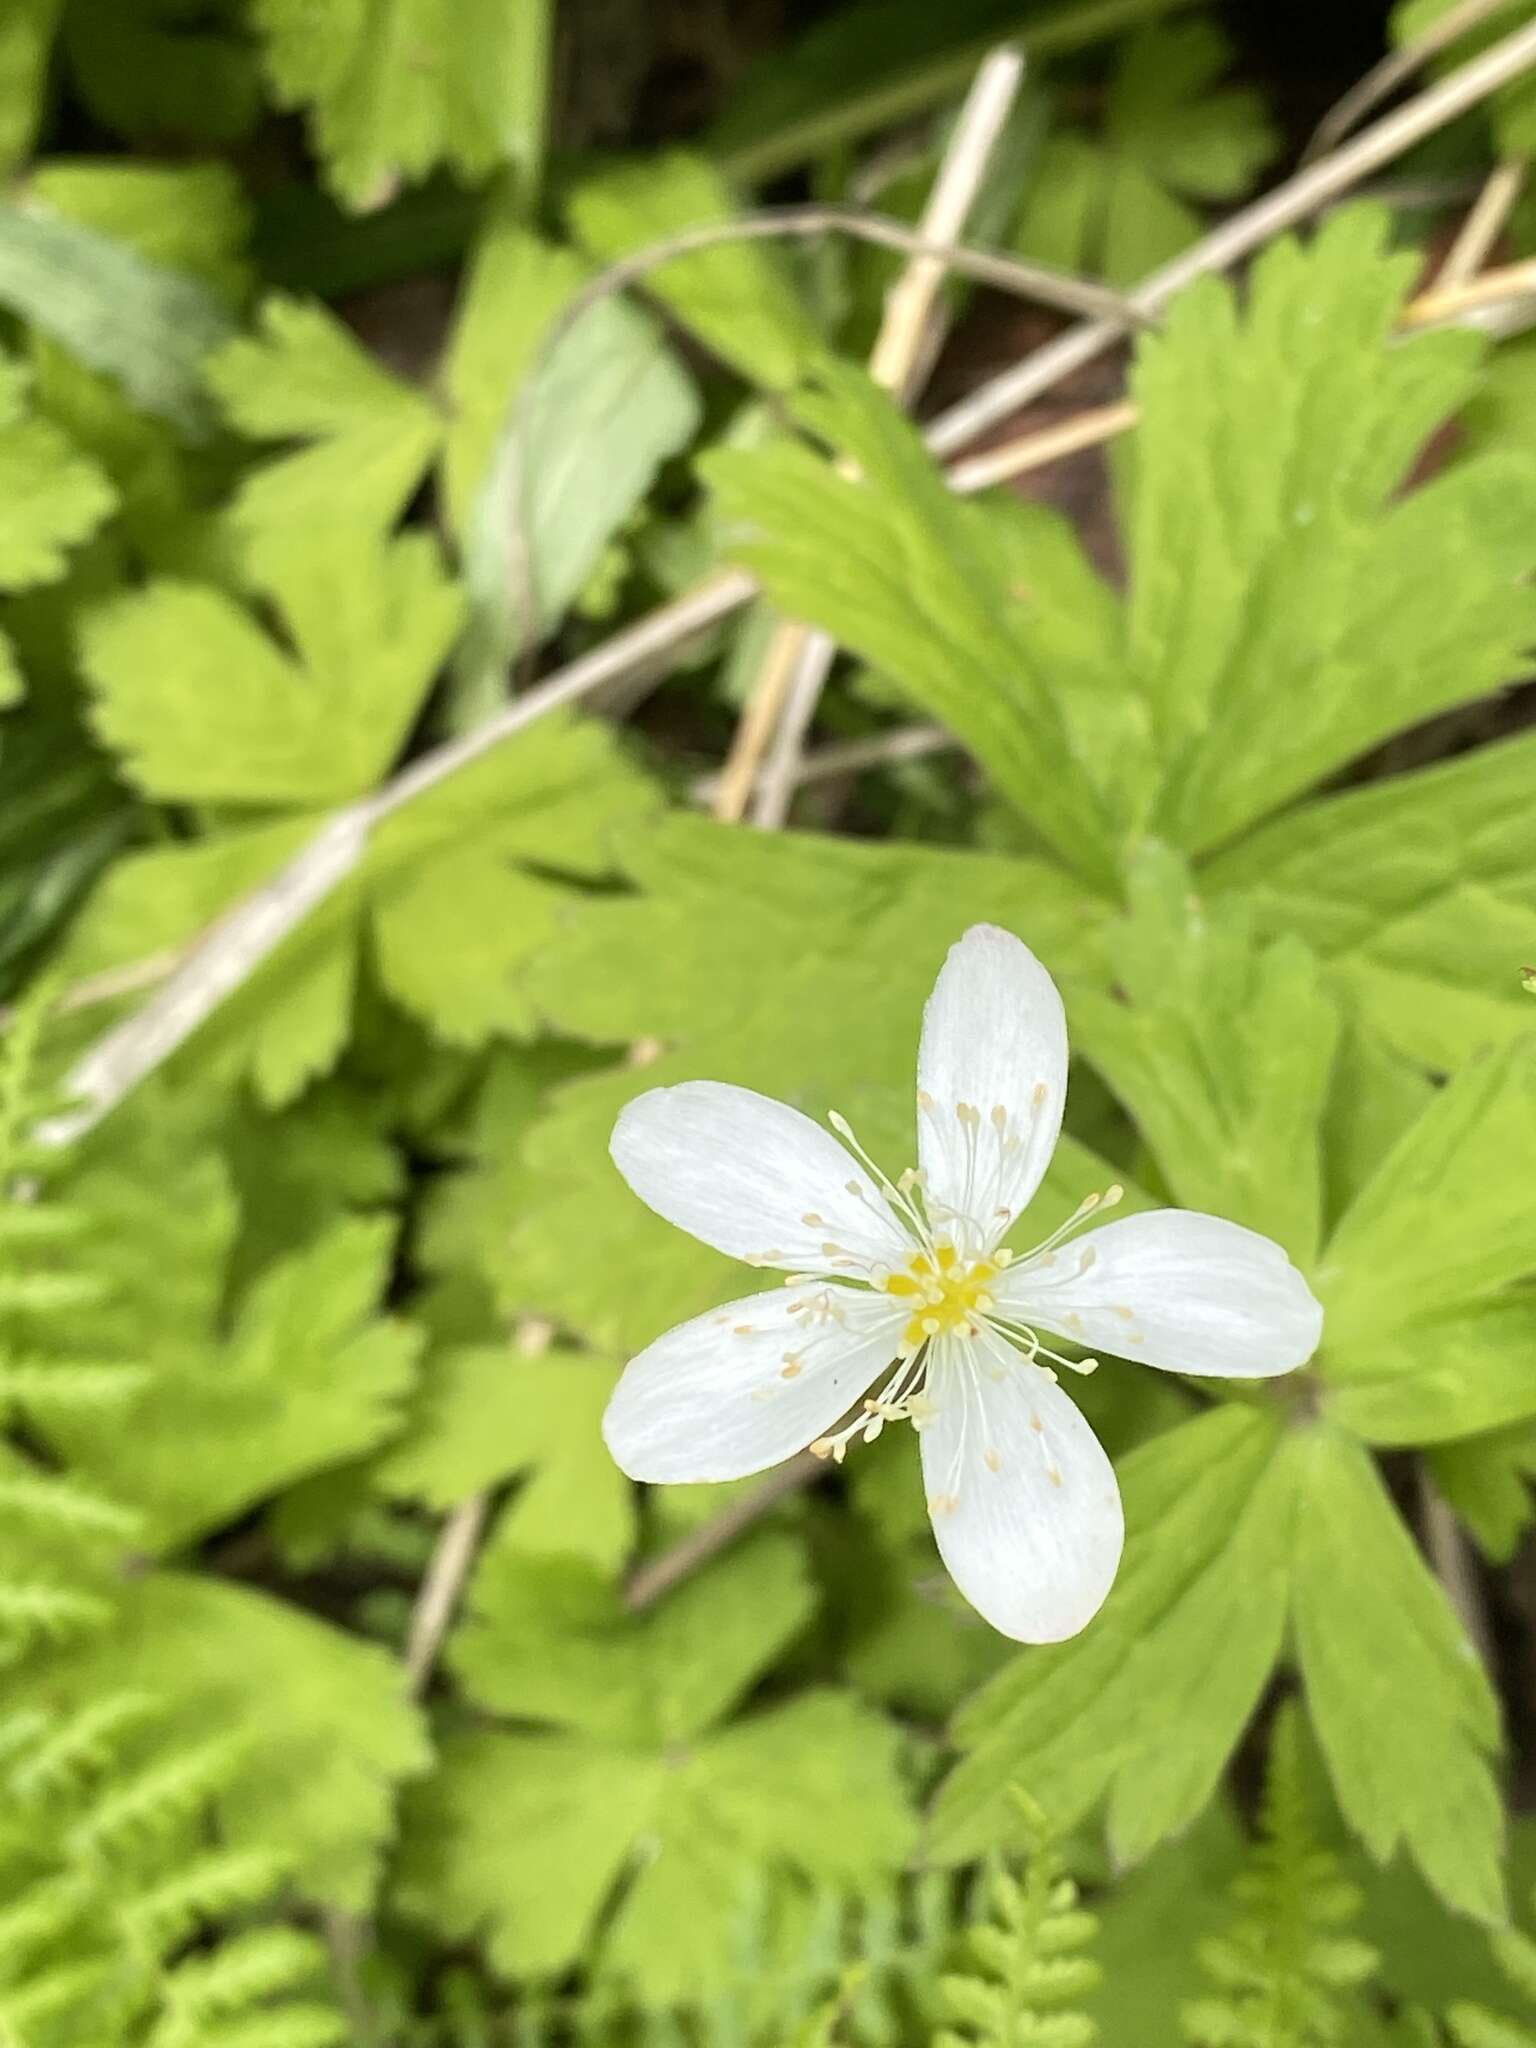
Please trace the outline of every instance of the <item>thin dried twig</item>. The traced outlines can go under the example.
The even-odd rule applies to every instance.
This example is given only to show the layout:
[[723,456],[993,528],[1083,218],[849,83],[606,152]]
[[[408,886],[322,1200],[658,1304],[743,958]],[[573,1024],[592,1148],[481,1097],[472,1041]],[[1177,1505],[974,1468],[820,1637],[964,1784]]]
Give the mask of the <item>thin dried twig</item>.
[[[107,1032],[71,1072],[67,1084],[79,1107],[41,1127],[40,1137],[59,1144],[91,1128],[176,1049],[358,863],[375,824],[551,711],[585,698],[604,686],[655,669],[691,638],[728,617],[756,593],[757,584],[745,571],[725,571],[636,622],[513,701],[474,730],[427,753],[374,795],[340,811],[265,888],[238,905],[194,943],[178,972],[140,1012]],[[1195,277],[1227,268],[1267,239],[1322,208],[1430,133],[1536,65],[1536,23],[1529,23],[1227,222],[1144,283],[1132,297],[1140,311],[1155,310]],[[924,437],[935,454],[950,455],[1048,390],[1123,337],[1123,323],[1087,322],[980,388],[935,420]]]
[[1527,259],[1487,271],[1465,282],[1443,289],[1440,282],[1414,300],[1404,311],[1402,324],[1410,329],[1453,322],[1496,305],[1536,296],[1536,259]]
[[1462,0],[1430,24],[1422,34],[1387,55],[1334,104],[1319,123],[1302,154],[1301,164],[1308,165],[1335,148],[1364,117],[1470,30],[1510,8],[1514,0]]
[[650,1607],[671,1588],[725,1548],[781,1500],[796,1492],[826,1469],[825,1462],[806,1451],[776,1468],[756,1487],[633,1573],[623,1595],[627,1609],[638,1612]]
[[[782,824],[789,808],[801,746],[837,651],[830,635],[788,619],[776,628],[728,756],[713,808],[718,819],[739,819],[751,795],[753,823],[768,830]],[[979,69],[956,122],[918,226],[922,239],[936,245],[954,244],[962,234],[1024,76],[1023,58],[1006,47],[990,54]],[[914,254],[890,291],[869,363],[870,376],[903,403],[908,402],[947,266],[942,257]],[[759,772],[765,750],[768,754],[767,770]]]
[[1495,1650],[1494,1634],[1476,1564],[1462,1526],[1438,1489],[1427,1465],[1421,1458],[1417,1467],[1423,1534],[1430,1563],[1480,1659],[1492,1670]]
[[1523,159],[1514,159],[1497,165],[1489,175],[1436,274],[1435,287],[1442,290],[1466,283],[1483,269],[1524,186],[1528,168]]
[[[427,1566],[409,1622],[404,1658],[409,1695],[416,1700],[425,1694],[475,1559],[491,1506],[491,1493],[482,1490],[459,1505],[445,1520]],[[547,1350],[555,1335],[554,1324],[541,1317],[527,1317],[518,1325],[514,1347],[523,1357],[538,1357]]]
[[[1196,278],[1228,269],[1270,239],[1316,213],[1378,169],[1536,65],[1536,22],[1528,22],[1343,145],[1221,223],[1213,232],[1156,271],[1129,295],[1140,311],[1156,313]],[[932,423],[926,438],[935,454],[950,455],[1034,400],[1119,342],[1125,331],[1109,321],[1077,326],[959,402]]]
[[[931,724],[917,724],[872,734],[865,738],[829,743],[802,756],[797,770],[796,787],[801,788],[874,768],[897,765],[961,747],[961,742],[945,728]],[[711,805],[720,781],[718,772],[698,777],[689,792],[696,803]]]

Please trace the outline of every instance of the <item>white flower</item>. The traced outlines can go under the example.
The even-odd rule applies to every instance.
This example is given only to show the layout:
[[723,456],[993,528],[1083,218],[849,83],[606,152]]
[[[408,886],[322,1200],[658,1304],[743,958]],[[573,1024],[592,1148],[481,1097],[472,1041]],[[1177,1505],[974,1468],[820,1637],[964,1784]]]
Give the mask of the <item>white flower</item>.
[[1065,1225],[1024,1253],[1000,1245],[1039,1187],[1060,1133],[1069,1063],[1064,1010],[1051,978],[1022,942],[995,926],[975,926],[951,949],[925,1011],[918,1062],[918,1169],[888,1181],[834,1114],[839,1141],[797,1110],[740,1087],[699,1081],[649,1092],[625,1107],[613,1132],[612,1156],[631,1188],[656,1212],[722,1252],[791,1275],[786,1283],[696,1318],[660,1337],[626,1367],[603,1425],[615,1461],[634,1479],[659,1483],[727,1481],[770,1467],[806,1446],[840,1461],[852,1440],[873,1440],[888,1421],[914,1422],[938,1548],[959,1590],[998,1631],[1024,1642],[1056,1642],[1081,1631],[1106,1598],[1122,1552],[1123,1516],[1112,1464],[1050,1366],[1095,1367],[1046,1348],[1041,1332],[1183,1374],[1258,1379],[1301,1366],[1318,1345],[1323,1312],[1279,1245],[1230,1221],[1179,1209],[1137,1214],[1076,1236],[1086,1217],[1120,1199],[1118,1187],[1088,1199]]

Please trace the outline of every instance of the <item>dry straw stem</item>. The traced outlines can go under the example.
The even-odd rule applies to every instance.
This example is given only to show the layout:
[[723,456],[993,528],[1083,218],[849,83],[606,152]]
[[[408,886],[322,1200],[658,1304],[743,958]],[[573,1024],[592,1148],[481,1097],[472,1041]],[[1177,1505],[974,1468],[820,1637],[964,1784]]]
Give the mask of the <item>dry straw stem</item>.
[[1487,178],[1436,275],[1436,288],[1443,290],[1466,283],[1483,270],[1524,186],[1528,169],[1523,159],[1513,159],[1497,165]]
[[[605,685],[655,670],[682,643],[728,617],[756,593],[756,581],[742,571],[727,570],[633,624],[515,699],[471,732],[429,751],[376,793],[340,811],[268,884],[227,913],[198,941],[158,995],[100,1039],[73,1068],[65,1084],[77,1107],[39,1127],[43,1142],[64,1143],[93,1127],[165,1060],[359,862],[375,825],[551,711],[576,703]],[[1340,148],[1229,219],[1183,255],[1151,276],[1131,297],[1140,314],[1155,313],[1193,278],[1228,268],[1273,236],[1321,209],[1420,140],[1536,65],[1536,22],[1526,24]],[[936,419],[925,438],[941,456],[954,452],[1112,346],[1126,332],[1124,322],[1091,320],[985,385]]]
[[[740,819],[751,796],[753,823],[768,829],[782,824],[788,812],[802,740],[835,657],[835,644],[829,636],[795,620],[778,624],[733,739],[713,804],[714,816],[726,822]],[[1024,76],[1024,60],[1016,50],[1004,48],[990,54],[979,69],[959,115],[919,223],[921,238],[938,246],[954,244],[962,234]],[[909,401],[947,264],[941,256],[913,255],[890,291],[869,363],[870,376],[904,403]]]
[[1430,24],[1422,34],[1386,56],[1335,103],[1318,125],[1300,158],[1304,166],[1333,150],[1360,121],[1422,69],[1471,30],[1510,9],[1515,0],[1462,0]]

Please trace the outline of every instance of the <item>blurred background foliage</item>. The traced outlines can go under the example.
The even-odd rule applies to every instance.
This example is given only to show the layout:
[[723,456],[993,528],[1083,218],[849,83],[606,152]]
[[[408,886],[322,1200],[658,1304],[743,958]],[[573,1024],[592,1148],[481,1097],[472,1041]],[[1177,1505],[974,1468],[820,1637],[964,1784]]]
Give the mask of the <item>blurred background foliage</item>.
[[[1536,957],[1535,598],[1535,43],[1530,5],[1409,0],[1319,16],[1147,0],[0,0],[0,1405],[0,2042],[7,2048],[892,2048],[1536,2043],[1532,1675],[1536,1668],[1536,1019],[1520,968]],[[1024,935],[1064,985],[1076,1056],[1068,1133],[1040,1199],[1044,1230],[1096,1184],[1224,1213],[1282,1239],[1328,1305],[1324,1352],[1272,1398],[1106,1368],[1084,1402],[1121,1466],[1130,1534],[1120,1586],[1083,1638],[1024,1652],[987,1632],[942,1579],[909,1458],[888,1437],[815,1485],[634,1490],[608,1462],[598,1422],[626,1353],[738,1288],[729,1265],[640,1209],[606,1160],[614,1112],[655,1082],[711,1074],[850,1116],[880,1157],[902,1161],[919,1008],[948,943],[982,918]],[[1016,477],[961,497],[913,429],[984,390],[1070,323],[1052,304],[949,278],[894,375],[869,376],[911,259],[834,232],[697,245],[621,291],[607,266],[758,206],[822,204],[920,223],[979,63],[1012,40],[1028,65],[972,197],[966,241],[1113,288],[1133,287],[1345,139],[1340,96],[1388,63],[1355,127],[1524,37],[1534,47],[1458,111],[1250,239],[1248,260],[990,418]],[[339,818],[352,837],[211,999],[208,935]],[[773,695],[796,620],[828,637],[800,734]],[[604,651],[668,604],[654,649]]]

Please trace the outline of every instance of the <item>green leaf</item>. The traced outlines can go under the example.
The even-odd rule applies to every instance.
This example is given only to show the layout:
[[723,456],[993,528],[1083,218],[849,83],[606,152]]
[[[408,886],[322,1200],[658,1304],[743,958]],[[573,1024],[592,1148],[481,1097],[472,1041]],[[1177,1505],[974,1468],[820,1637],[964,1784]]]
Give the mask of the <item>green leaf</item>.
[[1072,129],[1053,134],[1031,176],[1016,240],[1022,252],[1064,268],[1128,283],[1150,272],[1194,240],[1201,220],[1184,199],[1236,199],[1275,150],[1277,139],[1258,92],[1218,83],[1232,60],[1229,41],[1211,21],[1197,20],[1145,27],[1126,42],[1105,95],[1102,133],[1092,141]]
[[485,1553],[472,1586],[469,1618],[455,1637],[451,1660],[473,1699],[500,1712],[573,1726],[597,1738],[645,1748],[689,1742],[724,1715],[807,1621],[814,1604],[801,1549],[791,1538],[764,1532],[712,1568],[687,1578],[651,1610],[628,1616],[617,1593],[592,1566],[569,1559],[529,1557],[504,1544]]
[[51,214],[0,202],[0,304],[52,338],[85,365],[116,379],[133,405],[169,422],[190,439],[207,437],[212,412],[201,384],[201,366],[206,355],[231,334],[233,323],[220,298],[193,278],[150,262],[119,241]]
[[60,1708],[131,1689],[165,1701],[167,1732],[203,1738],[213,1729],[244,1744],[243,1764],[217,1805],[225,1846],[274,1850],[293,1864],[299,1886],[308,1896],[355,1910],[365,1906],[375,1883],[380,1856],[393,1831],[392,1802],[397,1784],[424,1771],[429,1758],[420,1717],[407,1702],[403,1670],[389,1655],[253,1589],[206,1577],[167,1572],[125,1581],[112,1627],[77,1649],[48,1657],[46,1680],[51,1701]]
[[1071,1014],[1077,1043],[1134,1116],[1179,1204],[1231,1218],[1274,1238],[1305,1265],[1316,1253],[1321,1223],[1322,1179],[1318,1127],[1327,1092],[1337,1026],[1311,954],[1294,941],[1258,948],[1244,906],[1219,901],[1207,909],[1192,892],[1182,863],[1160,851],[1148,851],[1131,873],[1131,916],[1106,932],[1106,948],[1116,975],[1118,998],[1078,993]]
[[644,314],[624,302],[607,298],[585,310],[538,362],[529,385],[515,391],[465,536],[466,573],[475,605],[474,660],[499,674],[523,647],[538,640],[563,616],[610,540],[648,490],[661,463],[691,440],[701,417],[693,386]]
[[[508,1976],[560,1974],[591,1945],[594,1922],[624,1872],[629,1878],[599,1953],[605,1965],[625,1975],[644,2004],[662,2006],[723,1991],[739,1967],[737,1945],[751,1882],[785,1863],[843,1886],[887,1877],[910,1845],[910,1820],[896,1770],[898,1737],[890,1725],[844,1694],[813,1692],[670,1755],[596,1745],[565,1735],[476,1734],[447,1745],[440,1769],[409,1810],[400,1897],[404,1906],[454,1940],[483,1934],[493,1966]],[[851,1804],[860,1817],[857,1829],[837,1824]]]
[[1536,1428],[1516,1425],[1478,1437],[1437,1446],[1427,1456],[1437,1485],[1485,1554],[1495,1563],[1507,1563],[1514,1555],[1523,1534],[1536,1512],[1528,1482],[1536,1478]]
[[223,163],[174,164],[134,163],[117,156],[104,159],[51,156],[27,177],[27,194],[49,210],[126,245],[148,261],[201,278],[231,300],[243,295],[249,277],[243,252],[251,230],[251,207],[238,177]]
[[275,297],[263,302],[256,334],[232,339],[208,358],[204,373],[232,425],[251,439],[302,444],[255,469],[241,484],[233,511],[260,575],[280,578],[289,551],[305,554],[320,546],[338,524],[382,536],[392,528],[420,484],[444,431],[440,414],[427,397],[383,368],[333,315],[314,303]]
[[265,41],[264,61],[274,94],[284,107],[306,106],[329,185],[345,204],[363,211],[387,204],[402,181],[416,182],[441,163],[471,181],[508,162],[531,175],[542,154],[543,92],[550,25],[548,0],[524,0],[514,7],[492,0],[345,0],[317,12],[303,0],[254,0],[254,20]]
[[1364,1339],[1331,1365],[1328,1413],[1359,1437],[1380,1445],[1424,1445],[1471,1436],[1536,1417],[1536,1375],[1531,1370],[1536,1351],[1536,1295],[1519,1288],[1485,1304],[1418,1317],[1380,1342],[1379,1350]]
[[66,573],[69,549],[88,538],[116,508],[116,493],[98,466],[77,450],[59,428],[30,410],[22,393],[22,375],[0,354],[0,589],[13,591],[56,580]]
[[1142,412],[1128,530],[1133,560],[1125,652],[1156,719],[1169,776],[1156,816],[1164,834],[1192,851],[1210,849],[1402,726],[1489,691],[1518,671],[1533,630],[1527,573],[1536,501],[1536,466],[1519,454],[1483,455],[1395,502],[1391,497],[1428,434],[1467,395],[1479,345],[1450,331],[1387,344],[1417,258],[1384,254],[1385,216],[1368,208],[1337,213],[1306,248],[1278,242],[1254,267],[1246,317],[1239,323],[1231,288],[1212,280],[1181,294],[1160,336],[1142,341],[1132,385]]
[[407,1807],[405,1848],[399,1887],[399,1904],[452,1941],[484,1938],[491,1965],[510,1977],[561,1973],[583,1951],[590,1928],[642,1836],[651,1834],[666,1785],[663,1760],[592,1747],[571,1737],[484,1732],[449,1740],[430,1784]]
[[1327,1312],[1326,1353],[1356,1353],[1442,1309],[1483,1297],[1528,1274],[1536,1262],[1528,1214],[1511,1193],[1511,1164],[1536,1150],[1536,1040],[1529,1039],[1473,1061],[1433,1098],[1346,1211],[1329,1244],[1317,1281]]
[[607,1360],[563,1350],[533,1357],[511,1346],[446,1349],[429,1360],[417,1409],[398,1447],[387,1454],[376,1475],[384,1492],[444,1510],[511,1476],[524,1482],[501,1516],[487,1553],[571,1554],[612,1572],[628,1553],[634,1539],[634,1494],[602,1443],[600,1424],[616,1375]]
[[114,597],[85,616],[81,659],[96,698],[95,723],[142,788],[165,799],[253,804],[323,804],[361,793],[374,785],[396,754],[458,626],[459,602],[431,538],[417,533],[384,545],[344,530],[287,563],[277,597],[295,646],[292,656],[238,604],[214,587],[164,580]]
[[1227,1406],[1156,1437],[1126,1458],[1120,1469],[1128,1541],[1118,1580],[1093,1628],[1068,1643],[1019,1655],[962,1710],[953,1732],[964,1757],[941,1787],[931,1818],[928,1850],[945,1861],[959,1861],[996,1842],[1008,1783],[1039,1785],[1054,1822],[1070,1827],[1109,1794],[1111,1835],[1123,1857],[1138,1857],[1194,1819],[1208,1800],[1273,1668],[1285,1627],[1289,1552],[1295,1506],[1294,1478],[1277,1419],[1258,1410]]
[[1521,737],[1305,804],[1252,834],[1203,870],[1209,887],[1243,892],[1255,903],[1266,931],[1293,930],[1333,963],[1333,976],[1353,1008],[1385,1043],[1428,1065],[1453,1070],[1475,1045],[1501,1042],[1530,1029],[1529,1005],[1512,967],[1536,955],[1536,812],[1530,794],[1536,763],[1536,739]]
[[[554,883],[537,892],[538,919],[501,918],[502,903],[525,904],[520,867],[534,862],[573,876],[600,876],[607,870],[610,833],[651,808],[651,790],[621,759],[602,727],[548,718],[388,821],[375,835],[359,871],[332,895],[206,1025],[184,1057],[219,1074],[249,1074],[267,1105],[279,1106],[335,1063],[347,1036],[362,939],[397,922],[378,948],[391,991],[452,1040],[487,1028],[487,1019],[524,1034],[534,1030],[538,1013],[523,980],[529,954],[547,936]],[[75,925],[57,965],[64,978],[84,976],[188,941],[282,866],[322,821],[302,815],[198,842],[133,854],[116,864]],[[469,960],[444,961],[438,944],[443,921],[454,919],[463,875],[458,853],[470,846],[506,890],[485,889],[489,918],[474,934],[478,1015],[467,1024],[462,1010]]]
[[729,553],[760,577],[770,597],[787,613],[805,618],[899,681],[924,708],[937,715],[984,761],[998,786],[1053,846],[1067,866],[1096,880],[1109,861],[1109,819],[1089,761],[1072,742],[1054,685],[1031,631],[1029,607],[1010,585],[1008,556],[984,510],[955,501],[911,428],[884,394],[851,367],[829,361],[820,369],[821,389],[795,401],[803,424],[857,463],[862,477],[854,481],[800,447],[781,443],[753,452],[716,452],[702,465],[729,530]]
[[1439,1587],[1412,1544],[1366,1453],[1339,1433],[1319,1428],[1298,1439],[1304,1511],[1296,1519],[1294,1612],[1297,1644],[1308,1704],[1344,1816],[1380,1862],[1402,1844],[1440,1895],[1457,1909],[1498,1920],[1505,1909],[1499,1859],[1503,1816],[1489,1761],[1499,1742],[1498,1711],[1487,1677]]
[[[658,298],[722,360],[769,389],[785,389],[797,381],[821,352],[822,339],[799,296],[784,262],[769,243],[740,241],[679,257],[647,273],[641,288]],[[676,150],[605,169],[577,184],[566,205],[574,237],[604,265],[689,230],[738,218],[742,203],[718,171],[703,157]]]

